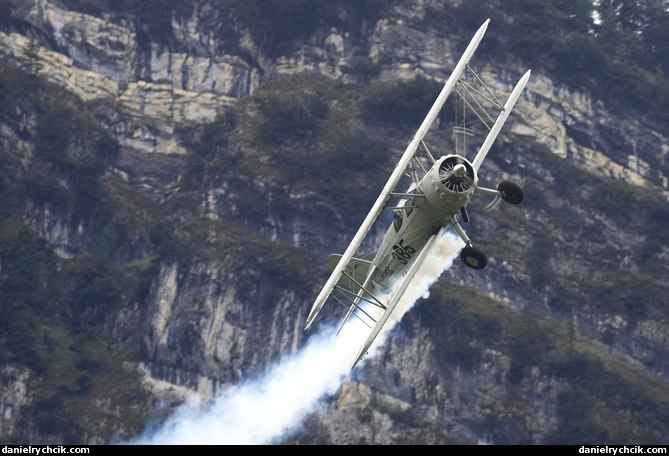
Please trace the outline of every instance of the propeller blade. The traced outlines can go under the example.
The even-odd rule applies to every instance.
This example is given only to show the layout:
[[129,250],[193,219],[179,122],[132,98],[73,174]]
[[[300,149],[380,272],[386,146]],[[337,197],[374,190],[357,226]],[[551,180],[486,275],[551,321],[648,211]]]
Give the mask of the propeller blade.
[[465,207],[464,206],[460,208],[460,213],[464,222],[467,223],[469,223],[470,219],[469,218],[468,213]]
[[495,209],[500,203],[502,199],[501,198],[499,194],[497,194],[489,204],[485,206],[483,210],[487,212],[489,212]]

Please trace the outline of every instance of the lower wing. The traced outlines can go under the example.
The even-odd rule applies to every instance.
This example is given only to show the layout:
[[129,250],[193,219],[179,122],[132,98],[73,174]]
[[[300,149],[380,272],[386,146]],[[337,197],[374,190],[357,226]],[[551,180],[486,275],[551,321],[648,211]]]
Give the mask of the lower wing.
[[424,262],[432,247],[436,241],[442,234],[446,228],[441,228],[437,233],[432,235],[428,240],[405,276],[400,281],[380,319],[376,323],[366,341],[362,346],[352,367],[353,369],[367,352],[385,325],[395,309],[415,275]]

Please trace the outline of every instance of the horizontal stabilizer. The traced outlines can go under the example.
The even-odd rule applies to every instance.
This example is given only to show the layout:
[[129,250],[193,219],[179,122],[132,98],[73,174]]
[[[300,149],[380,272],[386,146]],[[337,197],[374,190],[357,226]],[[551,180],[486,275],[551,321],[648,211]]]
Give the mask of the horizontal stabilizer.
[[[358,293],[366,279],[373,262],[353,257],[344,269],[344,273],[341,277],[336,286],[346,289],[354,294]],[[342,257],[342,255],[333,254],[328,257],[328,264],[333,271]]]

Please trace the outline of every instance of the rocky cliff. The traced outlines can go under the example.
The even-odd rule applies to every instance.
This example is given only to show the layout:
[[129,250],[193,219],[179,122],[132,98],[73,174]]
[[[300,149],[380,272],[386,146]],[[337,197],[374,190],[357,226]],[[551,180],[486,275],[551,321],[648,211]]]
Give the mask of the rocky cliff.
[[[3,198],[9,202],[1,216],[0,295],[3,319],[21,315],[36,351],[19,351],[19,328],[3,327],[6,353],[0,373],[0,432],[4,440],[22,442],[104,442],[132,436],[193,392],[210,397],[305,343],[304,317],[326,274],[325,255],[344,248],[418,123],[383,123],[364,109],[375,88],[393,93],[420,80],[443,82],[472,30],[439,24],[440,15],[465,15],[458,2],[406,1],[321,4],[311,18],[300,1],[288,2],[284,16],[272,1],[256,17],[236,1],[147,2],[143,7],[92,0],[3,0],[0,27],[4,100],[0,129]],[[507,94],[525,67],[533,66],[532,79],[481,175],[487,183],[509,178],[523,184],[527,198],[523,205],[485,214],[475,202],[469,234],[489,256],[489,267],[480,272],[455,264],[405,319],[382,351],[286,441],[300,443],[463,443],[613,442],[666,443],[669,403],[668,257],[669,131],[659,117],[620,104],[614,93],[592,89],[602,80],[580,85],[556,76],[544,59],[501,46],[504,55],[484,52],[475,65],[494,89]],[[493,43],[503,43],[508,16],[489,30]],[[307,21],[283,24],[301,10]]]

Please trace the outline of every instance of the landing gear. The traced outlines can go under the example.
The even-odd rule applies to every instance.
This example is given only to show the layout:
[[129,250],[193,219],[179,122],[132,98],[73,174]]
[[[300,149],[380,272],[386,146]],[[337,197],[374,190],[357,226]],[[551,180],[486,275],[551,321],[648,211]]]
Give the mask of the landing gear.
[[486,256],[479,250],[475,248],[470,244],[462,248],[460,255],[461,260],[468,266],[474,269],[482,269],[486,266],[487,262]]
[[511,204],[518,204],[522,202],[524,197],[522,190],[518,185],[512,182],[508,181],[504,181],[499,184],[497,189],[500,197],[505,201]]
[[463,262],[468,266],[474,269],[482,269],[487,265],[487,260],[484,254],[478,249],[474,248],[471,241],[457,221],[453,217],[451,220],[451,226],[455,232],[465,244],[465,247],[461,250],[460,257]]

